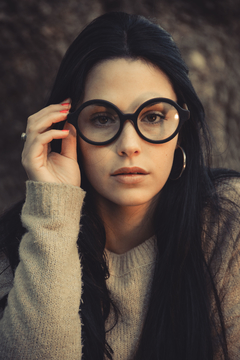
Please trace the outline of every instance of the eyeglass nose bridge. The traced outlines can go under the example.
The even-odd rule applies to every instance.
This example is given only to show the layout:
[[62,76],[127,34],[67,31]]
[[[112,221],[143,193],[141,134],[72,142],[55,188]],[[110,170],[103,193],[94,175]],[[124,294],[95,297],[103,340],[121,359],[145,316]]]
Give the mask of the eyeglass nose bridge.
[[137,129],[137,114],[135,113],[130,113],[126,114],[120,113],[119,116],[120,114],[119,118],[120,116],[121,129],[121,131],[126,121],[130,121],[133,125],[136,131]]
[[137,112],[133,113],[123,114],[125,113],[119,112],[120,124],[120,128],[118,132],[117,137],[118,138],[122,132],[124,125],[127,122],[125,121],[130,121],[132,124],[135,130],[140,137],[141,135],[137,126]]
[[140,131],[137,124],[138,120],[139,110],[138,108],[137,111],[134,113],[126,113],[128,114],[123,113],[120,111],[118,111],[118,115],[120,120],[120,126],[119,130],[115,136],[114,136],[113,140],[116,140],[121,135],[126,121],[130,121],[136,132],[139,137],[147,141],[149,141]]

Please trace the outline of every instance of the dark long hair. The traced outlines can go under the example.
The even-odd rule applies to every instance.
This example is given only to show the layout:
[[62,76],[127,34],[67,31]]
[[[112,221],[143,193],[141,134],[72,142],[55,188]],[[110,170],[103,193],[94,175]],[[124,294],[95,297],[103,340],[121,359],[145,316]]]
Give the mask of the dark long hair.
[[[216,290],[210,264],[206,259],[202,244],[203,235],[207,238],[208,230],[203,234],[204,212],[206,208],[210,211],[216,224],[221,213],[221,201],[217,194],[215,182],[237,174],[220,172],[217,174],[210,170],[210,142],[202,105],[193,88],[188,76],[188,70],[182,59],[178,49],[169,34],[159,26],[142,17],[119,12],[106,14],[94,20],[82,31],[69,48],[61,64],[48,104],[60,102],[69,97],[72,99],[72,109],[76,108],[83,95],[85,79],[91,68],[102,60],[119,58],[142,59],[157,66],[168,76],[173,86],[180,104],[186,103],[192,116],[183,126],[179,135],[180,142],[187,155],[187,167],[181,178],[174,182],[169,179],[162,190],[154,216],[155,233],[157,238],[158,253],[148,310],[141,337],[134,360],[153,359],[171,360],[177,358],[187,360],[214,359],[214,346],[212,338],[213,329],[217,328],[210,311],[210,297],[212,293],[221,329],[217,333],[224,360],[228,359],[227,344],[223,317],[220,300]],[[78,240],[78,244],[83,266],[83,301],[80,309],[83,326],[83,360],[102,360],[104,356],[112,360],[112,350],[107,343],[106,338],[105,322],[112,308],[116,316],[117,323],[118,311],[106,286],[106,280],[109,275],[104,255],[105,239],[105,229],[94,207],[90,186],[82,168],[83,178],[82,186],[87,192],[83,213],[81,233]],[[20,222],[19,214],[22,203],[4,218],[4,222],[15,226],[4,238],[5,248],[9,248],[10,239],[17,239],[23,232]],[[52,145],[52,150],[59,151],[61,142],[55,141]],[[10,260],[14,269],[19,261],[16,254]],[[15,249],[19,241],[10,240],[15,242]]]

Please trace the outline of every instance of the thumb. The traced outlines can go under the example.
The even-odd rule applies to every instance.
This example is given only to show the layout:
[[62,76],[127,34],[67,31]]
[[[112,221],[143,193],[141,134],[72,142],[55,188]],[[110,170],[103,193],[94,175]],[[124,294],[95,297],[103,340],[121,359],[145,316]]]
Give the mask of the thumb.
[[67,122],[66,122],[64,126],[63,130],[69,130],[69,133],[67,137],[63,139],[62,140],[62,144],[61,155],[65,156],[72,159],[77,160],[77,133],[75,127]]

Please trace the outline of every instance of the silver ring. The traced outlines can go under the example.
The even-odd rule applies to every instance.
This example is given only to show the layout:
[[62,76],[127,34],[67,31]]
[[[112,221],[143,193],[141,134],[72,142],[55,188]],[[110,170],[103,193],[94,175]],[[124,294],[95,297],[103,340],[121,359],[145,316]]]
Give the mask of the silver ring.
[[27,137],[27,135],[24,131],[21,135],[21,140],[25,142]]

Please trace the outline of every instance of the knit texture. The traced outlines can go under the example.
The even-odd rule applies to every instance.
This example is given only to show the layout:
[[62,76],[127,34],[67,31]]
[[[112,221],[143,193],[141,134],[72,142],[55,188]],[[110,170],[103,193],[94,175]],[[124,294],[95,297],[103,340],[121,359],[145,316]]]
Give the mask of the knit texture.
[[78,236],[80,213],[84,193],[80,188],[64,185],[39,183],[28,181],[27,186],[27,196],[22,212],[22,219],[23,225],[28,231],[23,238],[19,246],[20,262],[16,270],[13,287],[8,296],[8,305],[5,310],[0,325],[0,360],[21,359],[27,360],[56,359],[62,360],[81,358],[81,322],[78,314],[81,296],[81,269],[76,241]]
[[[9,267],[0,277],[0,297],[9,292],[8,305],[0,316],[0,360],[78,360],[82,358],[81,321],[79,314],[82,287],[80,262],[77,245],[81,207],[85,194],[81,189],[73,186],[28,181],[26,201],[22,211],[22,222],[28,231],[21,240],[19,251],[20,261],[13,280]],[[154,236],[140,245],[124,254],[118,255],[105,250],[110,274],[107,284],[109,290],[121,313],[118,324],[107,333],[107,340],[114,351],[114,360],[131,360],[138,344],[148,305],[156,255],[156,242]],[[225,317],[230,360],[238,360],[240,356],[240,230],[239,222],[229,224],[232,228],[232,238],[219,223],[221,251],[215,251],[213,239],[216,234],[216,224],[211,224],[211,216],[206,216],[206,226],[212,228],[212,237],[205,238],[203,244],[213,270],[216,274],[215,281],[223,306],[223,313]],[[240,205],[240,181],[236,181],[222,187],[222,192],[229,194],[229,198]],[[8,266],[8,260],[1,253],[0,262],[0,271]],[[113,317],[111,313],[105,328],[110,329],[113,323]],[[214,360],[220,360],[222,355],[218,354]]]
[[[124,254],[120,255],[106,251],[109,266],[110,276],[107,281],[107,285],[114,301],[117,305],[120,312],[119,322],[111,331],[107,333],[107,341],[114,351],[114,360],[132,359],[134,353],[140,338],[141,332],[147,309],[152,281],[154,268],[156,257],[156,246],[154,237],[145,242]],[[111,315],[106,324],[106,329],[110,329],[114,323]]]

